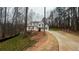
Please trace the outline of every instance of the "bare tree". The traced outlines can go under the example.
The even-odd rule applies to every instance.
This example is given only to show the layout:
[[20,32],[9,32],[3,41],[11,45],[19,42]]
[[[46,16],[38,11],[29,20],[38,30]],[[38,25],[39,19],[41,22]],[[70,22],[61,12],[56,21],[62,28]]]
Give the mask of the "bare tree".
[[2,12],[3,8],[1,6],[0,8],[0,33],[1,31],[0,37],[2,34]]
[[25,10],[25,24],[24,31],[26,37],[27,29],[27,21],[28,11],[28,7],[26,7]]
[[18,28],[17,30],[18,26],[17,22],[18,20],[18,7],[15,7],[15,14],[16,12],[15,19],[15,32],[18,32]]
[[44,7],[44,35],[45,33],[45,26],[46,14],[46,7]]

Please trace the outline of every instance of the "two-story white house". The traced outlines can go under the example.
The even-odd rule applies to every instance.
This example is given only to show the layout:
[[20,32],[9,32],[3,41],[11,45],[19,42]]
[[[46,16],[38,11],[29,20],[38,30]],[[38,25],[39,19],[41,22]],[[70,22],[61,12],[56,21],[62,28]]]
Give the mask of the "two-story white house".
[[[34,31],[32,30],[39,31],[44,31],[44,23],[41,21],[34,21],[30,22],[27,26],[27,30],[30,31]],[[45,25],[45,29],[46,31],[49,30],[49,27],[46,23]]]

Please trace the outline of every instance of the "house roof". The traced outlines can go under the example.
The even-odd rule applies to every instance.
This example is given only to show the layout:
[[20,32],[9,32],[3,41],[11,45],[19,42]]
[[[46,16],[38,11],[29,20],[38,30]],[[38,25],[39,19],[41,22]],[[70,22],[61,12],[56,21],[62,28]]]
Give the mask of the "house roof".
[[[33,24],[38,23],[36,24],[43,23],[44,25],[44,22],[42,21],[31,21],[28,25],[32,24],[33,22]],[[45,25],[48,25],[46,22],[45,23]]]
[[42,21],[33,21],[30,23],[40,23]]

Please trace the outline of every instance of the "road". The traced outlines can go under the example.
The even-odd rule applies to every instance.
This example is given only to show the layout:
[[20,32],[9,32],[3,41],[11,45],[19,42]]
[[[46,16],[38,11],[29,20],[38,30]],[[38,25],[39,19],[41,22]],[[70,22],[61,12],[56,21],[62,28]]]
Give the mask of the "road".
[[60,31],[48,31],[54,36],[55,36],[58,41],[59,45],[59,51],[79,51],[79,36],[77,36],[73,34],[68,33]]

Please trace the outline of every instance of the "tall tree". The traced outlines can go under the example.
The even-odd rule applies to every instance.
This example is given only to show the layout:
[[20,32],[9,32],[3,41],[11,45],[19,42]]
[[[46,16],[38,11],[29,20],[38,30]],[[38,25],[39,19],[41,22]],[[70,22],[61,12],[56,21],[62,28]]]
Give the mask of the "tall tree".
[[0,30],[2,36],[2,12],[3,8],[1,6],[0,9]]
[[27,23],[28,11],[28,7],[26,7],[25,10],[25,23],[24,32],[26,36],[27,30]]
[[76,31],[77,29],[77,16],[76,7],[72,7],[73,16],[72,20],[73,22],[72,26],[73,24],[73,30]]
[[[52,27],[53,25],[53,11],[51,11],[50,13],[49,20],[50,18],[49,24],[50,24],[49,27]],[[50,21],[51,21],[52,22],[50,22]]]
[[57,17],[59,18],[58,21],[58,26],[60,29],[61,25],[62,17],[63,12],[63,8],[61,7],[57,7],[56,10],[57,11],[59,16]]
[[2,37],[3,39],[6,35],[6,15],[7,7],[5,7],[5,16],[4,23],[2,27],[3,27],[2,30],[3,30],[2,33]]
[[77,28],[79,32],[79,6],[78,8],[78,12],[77,23]]
[[18,20],[18,7],[15,7],[15,14],[16,12],[15,19],[15,30],[16,28],[15,32],[18,32],[18,22],[17,24]]
[[45,33],[45,26],[46,14],[46,7],[44,7],[44,35]]

